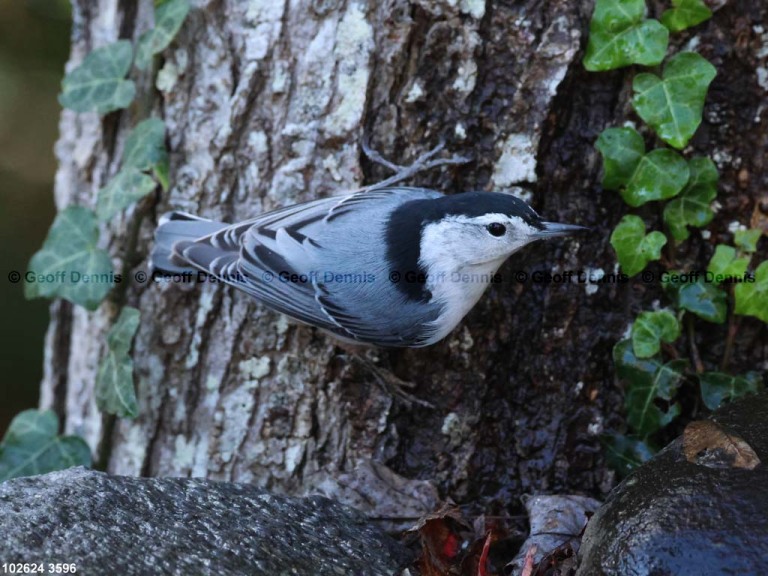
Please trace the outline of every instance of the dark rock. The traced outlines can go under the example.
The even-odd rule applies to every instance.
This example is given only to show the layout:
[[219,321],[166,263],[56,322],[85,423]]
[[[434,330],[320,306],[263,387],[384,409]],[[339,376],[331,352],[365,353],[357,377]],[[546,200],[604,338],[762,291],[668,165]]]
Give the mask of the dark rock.
[[[698,434],[692,443],[688,430],[650,461],[632,474],[616,488],[588,524],[582,543],[579,575],[610,575],[633,576],[756,574],[765,573],[768,554],[768,392],[744,398],[715,412],[711,418],[718,425],[690,427]],[[709,432],[728,431],[719,446],[715,439],[711,449],[702,448],[707,442],[701,438],[701,431]],[[739,458],[733,457],[733,450],[739,451]],[[739,443],[739,437],[747,446]]]
[[275,495],[248,485],[193,479],[154,479],[119,477],[77,468],[45,475],[11,480],[0,485],[0,557],[3,562],[55,562],[76,564],[78,574],[97,575],[215,574],[220,575],[288,574],[305,575],[396,575],[409,560],[408,551],[354,510],[323,497],[293,498]]

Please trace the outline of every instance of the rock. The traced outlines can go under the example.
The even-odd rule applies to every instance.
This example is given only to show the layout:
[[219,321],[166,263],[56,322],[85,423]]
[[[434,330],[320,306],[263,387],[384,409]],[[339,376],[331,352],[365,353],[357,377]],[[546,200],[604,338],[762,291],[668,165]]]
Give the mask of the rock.
[[763,574],[768,555],[768,393],[762,393],[744,398],[716,411],[710,421],[691,423],[684,434],[618,485],[587,525],[580,553],[581,561],[578,576],[603,575],[686,575]]
[[75,563],[78,574],[97,575],[213,574],[218,575],[268,574],[327,575],[367,574],[396,575],[411,559],[406,548],[374,526],[361,514],[324,497],[294,498],[274,495],[254,486],[197,479],[165,479],[111,476],[79,467],[46,475],[14,479],[0,485],[0,557],[3,562],[48,562]]

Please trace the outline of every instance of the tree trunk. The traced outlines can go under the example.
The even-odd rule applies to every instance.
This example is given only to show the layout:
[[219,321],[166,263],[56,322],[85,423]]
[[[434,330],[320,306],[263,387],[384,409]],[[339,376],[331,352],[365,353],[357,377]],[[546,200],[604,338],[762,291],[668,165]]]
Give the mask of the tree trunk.
[[[197,0],[179,35],[167,51],[156,84],[148,75],[136,77],[141,99],[166,125],[171,161],[171,190],[159,195],[139,227],[138,255],[125,254],[136,212],[131,210],[103,231],[103,238],[127,280],[126,302],[142,311],[133,351],[140,416],[112,424],[96,410],[92,386],[117,305],[107,302],[93,314],[63,302],[54,303],[47,341],[42,405],[56,408],[66,419],[66,431],[82,434],[115,474],[207,477],[248,482],[291,495],[320,492],[379,516],[416,517],[447,497],[476,510],[516,509],[520,493],[574,491],[600,495],[614,480],[602,463],[599,434],[621,416],[621,393],[614,380],[611,352],[638,308],[650,303],[643,284],[605,284],[593,291],[583,285],[534,282],[534,271],[616,270],[609,232],[627,210],[616,193],[602,192],[594,141],[601,130],[628,117],[628,72],[586,74],[581,63],[592,4],[578,1],[388,0],[308,0],[256,2]],[[226,221],[238,221],[287,204],[346,192],[389,175],[363,158],[359,144],[366,136],[385,157],[403,165],[445,137],[448,151],[473,157],[471,164],[419,174],[411,184],[454,193],[469,190],[510,191],[525,196],[545,219],[593,227],[586,237],[532,246],[512,258],[501,270],[503,277],[448,339],[428,349],[368,351],[368,359],[414,387],[408,391],[433,407],[405,403],[383,388],[374,372],[322,332],[294,324],[240,292],[218,285],[163,285],[135,281],[136,272],[145,271],[158,216],[172,208]],[[721,190],[735,189],[739,169],[755,176],[737,192],[754,199],[765,186],[766,126],[751,122],[767,115],[754,73],[760,37],[756,25],[768,25],[762,0],[733,1],[705,24],[672,40],[679,45],[696,35],[698,48],[719,70],[694,149],[725,151],[731,160],[721,163]],[[59,209],[71,203],[93,205],[96,191],[116,172],[127,132],[145,113],[138,107],[105,116],[62,112],[56,196]],[[120,38],[136,39],[151,23],[152,1],[75,0],[71,67],[93,48]],[[721,198],[723,210],[737,220],[743,208]],[[741,117],[754,131],[744,135]]]

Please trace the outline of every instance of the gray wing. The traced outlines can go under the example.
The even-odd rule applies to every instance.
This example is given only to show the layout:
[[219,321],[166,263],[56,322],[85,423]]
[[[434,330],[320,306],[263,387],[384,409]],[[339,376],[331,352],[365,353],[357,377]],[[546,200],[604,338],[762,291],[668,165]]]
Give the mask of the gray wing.
[[[387,218],[394,208],[409,200],[441,197],[439,192],[414,188],[386,188],[361,192],[343,197],[332,197],[287,207],[228,227],[183,247],[182,254],[191,264],[252,295],[274,309],[305,323],[319,327],[350,340],[377,343],[381,345],[414,345],[413,336],[381,321],[380,317],[393,303],[381,300],[390,292],[381,292],[387,271],[379,250],[366,250],[360,247],[384,249],[382,245]],[[327,274],[352,275],[373,274],[381,283],[377,285],[329,282]],[[361,302],[366,313],[360,314]]]

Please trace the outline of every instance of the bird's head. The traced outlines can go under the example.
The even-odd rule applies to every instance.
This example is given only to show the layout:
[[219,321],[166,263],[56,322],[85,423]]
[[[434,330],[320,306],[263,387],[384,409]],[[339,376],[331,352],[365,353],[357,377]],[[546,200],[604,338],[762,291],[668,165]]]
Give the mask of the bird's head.
[[450,259],[460,266],[475,266],[487,264],[499,264],[516,251],[536,240],[568,235],[586,229],[581,226],[546,222],[524,201],[511,195],[499,193],[470,192],[446,197],[436,200],[432,211],[422,230],[421,256],[426,266],[433,266],[439,259]]

